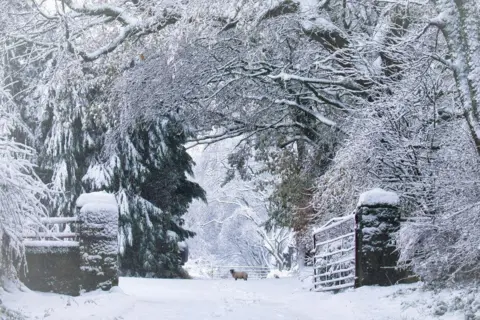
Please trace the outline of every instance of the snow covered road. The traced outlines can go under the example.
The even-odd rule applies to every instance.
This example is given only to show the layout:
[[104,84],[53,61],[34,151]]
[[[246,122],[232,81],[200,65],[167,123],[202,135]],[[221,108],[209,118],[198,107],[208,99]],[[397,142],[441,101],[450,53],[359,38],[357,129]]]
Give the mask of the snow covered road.
[[282,281],[262,280],[239,281],[229,280],[194,280],[190,281],[172,280],[123,279],[121,286],[125,293],[137,297],[134,308],[124,315],[124,319],[156,319],[160,318],[165,320],[192,319],[229,319],[234,320],[261,319],[319,319],[297,310],[289,304],[287,299],[295,293],[285,292],[287,296],[279,300],[279,291],[274,291],[272,287],[281,290]]
[[[416,289],[417,285],[407,285],[384,288],[362,288],[355,290],[351,289],[339,294],[311,292],[301,288],[301,283],[295,278],[236,281],[232,279],[222,280],[180,280],[121,278],[120,287],[108,292],[92,292],[76,298],[33,292],[18,292],[11,294],[3,293],[2,298],[7,306],[21,311],[33,319],[65,320],[88,319],[123,320],[145,319],[178,320],[208,320],[215,319],[238,320],[275,320],[279,319],[290,320],[354,320],[386,320],[439,319],[431,316],[427,306],[432,304],[431,296]],[[442,319],[463,319],[454,313],[445,315]]]

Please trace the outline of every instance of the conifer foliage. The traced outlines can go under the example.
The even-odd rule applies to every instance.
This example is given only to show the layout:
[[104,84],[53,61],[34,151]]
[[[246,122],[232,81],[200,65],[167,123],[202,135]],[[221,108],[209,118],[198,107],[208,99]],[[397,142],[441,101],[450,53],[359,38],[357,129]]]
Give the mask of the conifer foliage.
[[[183,228],[184,222],[182,217],[186,212],[191,201],[195,198],[205,199],[205,193],[199,185],[188,180],[187,174],[192,174],[193,162],[183,146],[188,135],[186,129],[171,116],[148,124],[137,124],[130,134],[117,143],[116,154],[111,161],[92,166],[86,176],[91,188],[98,188],[115,192],[121,208],[120,212],[121,268],[123,273],[127,275],[157,277],[173,277],[182,276],[180,265],[180,244],[186,239],[195,235],[194,233]],[[97,174],[107,177],[104,184],[98,184]]]
[[[14,173],[19,186],[9,184],[8,193],[0,196],[1,203],[12,203],[12,208],[5,209],[6,220],[0,219],[0,236],[7,234],[11,242],[6,248],[22,256],[21,232],[25,219],[47,213],[51,216],[72,216],[75,212],[75,200],[84,192],[103,190],[115,193],[121,206],[120,229],[121,249],[120,256],[122,271],[126,274],[143,276],[172,277],[181,275],[179,243],[195,234],[183,228],[183,216],[193,198],[205,198],[203,189],[188,179],[193,163],[183,146],[189,134],[182,125],[167,112],[147,123],[139,123],[120,139],[112,142],[106,138],[118,123],[118,113],[111,94],[114,84],[120,81],[126,70],[132,67],[131,54],[132,46],[139,48],[143,45],[132,42],[134,36],[143,37],[160,32],[169,25],[178,22],[179,15],[166,9],[165,4],[155,4],[157,10],[149,10],[154,3],[149,1],[136,6],[119,1],[106,4],[102,1],[83,6],[71,1],[35,1],[29,2],[18,0],[1,6],[9,15],[0,14],[1,40],[0,89],[6,88],[0,104],[13,110],[12,117],[5,121],[8,128],[0,137],[6,147],[0,151],[7,165],[15,169],[2,172]],[[43,196],[47,186],[53,193],[48,199]],[[127,28],[135,28],[139,33],[126,32]],[[99,42],[89,40],[92,32]],[[13,206],[17,215],[11,216]],[[8,179],[1,182],[7,184]]]

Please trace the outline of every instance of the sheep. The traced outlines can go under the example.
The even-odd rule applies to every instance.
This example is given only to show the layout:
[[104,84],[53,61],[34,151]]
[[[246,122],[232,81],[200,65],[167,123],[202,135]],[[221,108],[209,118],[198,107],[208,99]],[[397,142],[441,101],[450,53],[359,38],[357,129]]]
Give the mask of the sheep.
[[235,270],[233,269],[231,269],[230,272],[235,280],[240,279],[244,279],[246,282],[248,278],[248,274],[245,272],[235,272]]

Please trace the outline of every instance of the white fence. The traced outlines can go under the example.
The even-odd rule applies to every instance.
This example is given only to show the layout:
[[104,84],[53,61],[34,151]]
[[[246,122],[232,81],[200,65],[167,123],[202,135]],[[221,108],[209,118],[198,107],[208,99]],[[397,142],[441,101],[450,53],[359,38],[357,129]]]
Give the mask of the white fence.
[[79,245],[78,238],[78,234],[75,230],[79,219],[76,217],[49,217],[41,219],[41,225],[34,228],[31,227],[24,232],[23,236],[24,238],[24,245],[27,247],[76,247]]
[[314,290],[318,291],[337,290],[355,286],[355,272],[356,268],[355,263],[355,240],[355,215],[352,214],[344,217],[333,218],[320,228],[315,229],[313,234],[314,242]]
[[248,273],[248,279],[265,279],[270,271],[268,267],[260,266],[212,266],[209,275],[212,279],[223,279],[232,278],[230,271],[232,268],[236,271],[243,271]]

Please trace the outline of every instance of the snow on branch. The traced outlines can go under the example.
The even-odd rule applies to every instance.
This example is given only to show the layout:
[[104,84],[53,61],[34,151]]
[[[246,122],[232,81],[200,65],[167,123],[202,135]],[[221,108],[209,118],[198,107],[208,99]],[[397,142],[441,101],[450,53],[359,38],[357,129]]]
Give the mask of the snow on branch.
[[174,24],[180,20],[180,15],[165,8],[161,14],[145,19],[128,14],[126,10],[120,7],[112,5],[96,5],[86,4],[79,6],[73,4],[72,0],[66,0],[65,2],[70,9],[76,12],[91,16],[101,16],[114,19],[123,25],[116,37],[109,43],[93,51],[89,52],[75,49],[84,61],[93,61],[97,59],[101,56],[112,52],[128,38],[137,35],[144,35],[162,30],[169,25]]
[[298,12],[300,8],[300,4],[298,2],[290,0],[284,0],[268,9],[263,12],[258,19],[257,24],[264,20],[274,18],[283,15],[290,14]]
[[55,52],[59,53],[66,47],[68,53],[77,55],[87,62],[95,60],[115,50],[128,39],[137,38],[163,30],[168,26],[177,23],[182,17],[180,6],[166,7],[149,0],[143,6],[133,6],[128,3],[117,4],[113,1],[107,4],[100,4],[84,3],[72,0],[58,1],[62,4],[49,9],[43,1],[33,0],[29,10],[21,14],[23,20],[13,22],[6,18],[7,23],[2,33],[6,39],[12,39],[19,40],[12,45],[32,44],[31,49],[34,54],[29,59],[37,58],[42,61]]
[[315,41],[319,42],[329,50],[338,50],[346,47],[349,45],[349,41],[347,37],[341,29],[340,29],[331,22],[323,18],[318,17],[314,21],[310,20],[302,22],[302,28],[305,34]]
[[105,4],[99,5],[85,4],[82,6],[78,6],[73,3],[72,0],[64,0],[64,3],[71,9],[77,12],[82,13],[88,15],[97,16],[101,15],[115,19],[124,25],[135,25],[139,23],[138,19],[128,14],[125,9],[116,6]]
[[[6,139],[0,136],[0,240],[6,235],[9,240],[6,245],[2,245],[0,249],[0,278],[11,272],[10,271],[12,266],[8,259],[14,258],[18,261],[22,261],[24,252],[22,240],[23,234],[27,227],[27,222],[34,223],[31,225],[40,225],[39,217],[45,216],[46,212],[41,200],[47,196],[47,188],[35,174],[32,162],[33,151],[25,146]],[[7,261],[3,260],[7,256]]]
[[304,77],[286,73],[281,71],[278,75],[269,75],[268,77],[274,80],[281,80],[285,82],[293,80],[294,81],[302,82],[307,83],[319,84],[329,86],[337,86],[342,87],[346,89],[355,90],[361,91],[363,88],[359,85],[352,81],[346,78],[339,80],[334,80],[315,78]]
[[311,110],[304,106],[297,103],[296,102],[283,99],[280,100],[276,100],[275,103],[279,104],[283,104],[296,107],[309,114],[313,116],[319,121],[324,124],[331,127],[337,127],[337,123],[325,117],[318,112]]

